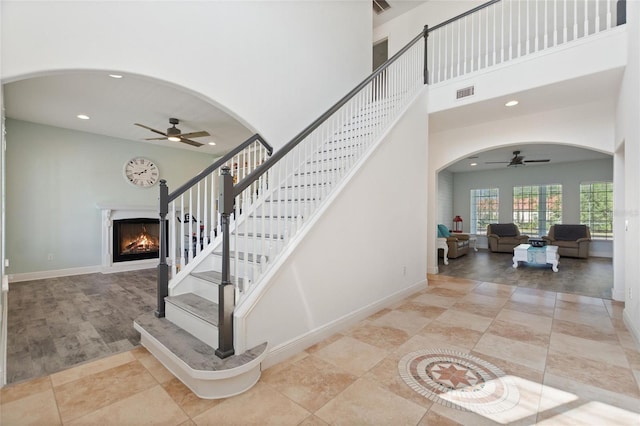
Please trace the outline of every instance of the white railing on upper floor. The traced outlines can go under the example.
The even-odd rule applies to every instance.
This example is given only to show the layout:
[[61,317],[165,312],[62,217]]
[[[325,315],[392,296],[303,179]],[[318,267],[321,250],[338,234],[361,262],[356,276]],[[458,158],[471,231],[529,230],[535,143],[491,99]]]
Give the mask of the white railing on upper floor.
[[618,15],[618,0],[502,0],[483,5],[473,12],[429,29],[428,42],[428,65],[431,85],[465,75],[613,28],[624,21],[624,6]]

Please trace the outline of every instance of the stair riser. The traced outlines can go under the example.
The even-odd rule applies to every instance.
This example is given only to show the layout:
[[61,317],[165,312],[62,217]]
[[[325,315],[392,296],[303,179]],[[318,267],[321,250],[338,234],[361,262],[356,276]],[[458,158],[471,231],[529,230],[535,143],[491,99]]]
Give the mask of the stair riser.
[[230,245],[230,249],[235,250],[237,246],[239,251],[249,252],[268,256],[281,250],[284,241],[267,238],[263,240],[259,238],[247,238],[240,236],[237,238],[231,238]]
[[[236,262],[234,258],[230,258],[230,263],[231,275],[241,277],[245,282],[248,280],[253,281],[255,275],[260,272],[260,264],[248,261],[240,260],[236,270]],[[209,263],[212,270],[218,271],[222,271],[222,256],[218,254],[212,254]]]
[[177,307],[170,303],[166,303],[165,310],[166,318],[173,323],[208,345],[214,348],[218,348],[218,328],[192,315],[186,311]]
[[188,293],[193,293],[218,304],[218,285],[205,280],[200,279],[190,275],[188,275],[180,284],[178,291],[172,292],[171,295],[174,295]]
[[268,212],[271,204],[274,211],[278,211],[278,207],[280,213],[292,216],[304,215],[313,210],[313,205],[320,202],[318,201],[290,201],[286,202],[286,207],[284,202],[279,200],[269,201],[265,202],[266,208]]

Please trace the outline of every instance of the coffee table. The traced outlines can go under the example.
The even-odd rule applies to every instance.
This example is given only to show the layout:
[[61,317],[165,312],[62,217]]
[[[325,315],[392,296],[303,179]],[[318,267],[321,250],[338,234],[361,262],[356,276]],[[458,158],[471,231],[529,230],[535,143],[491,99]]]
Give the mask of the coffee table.
[[534,247],[529,244],[520,244],[514,248],[513,264],[513,268],[517,268],[520,261],[532,264],[542,265],[547,264],[551,264],[553,272],[558,272],[558,265],[559,261],[558,248],[557,246],[549,245],[542,247]]

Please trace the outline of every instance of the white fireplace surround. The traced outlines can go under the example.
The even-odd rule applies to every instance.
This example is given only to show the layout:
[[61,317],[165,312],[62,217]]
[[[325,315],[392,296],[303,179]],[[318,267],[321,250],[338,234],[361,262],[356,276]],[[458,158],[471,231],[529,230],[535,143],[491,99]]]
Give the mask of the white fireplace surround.
[[157,206],[145,206],[106,204],[98,204],[97,206],[101,211],[102,234],[101,253],[101,271],[104,273],[111,273],[152,268],[158,265],[158,259],[150,259],[119,262],[113,263],[113,220],[144,218],[154,219],[159,220],[159,210]]

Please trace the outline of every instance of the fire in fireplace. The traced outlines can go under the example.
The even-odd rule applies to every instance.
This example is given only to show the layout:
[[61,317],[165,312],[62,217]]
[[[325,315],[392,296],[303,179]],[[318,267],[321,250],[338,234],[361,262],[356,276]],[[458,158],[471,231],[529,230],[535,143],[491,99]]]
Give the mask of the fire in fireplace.
[[113,220],[113,262],[118,262],[158,258],[160,245],[159,242],[159,219],[138,218],[134,219]]

